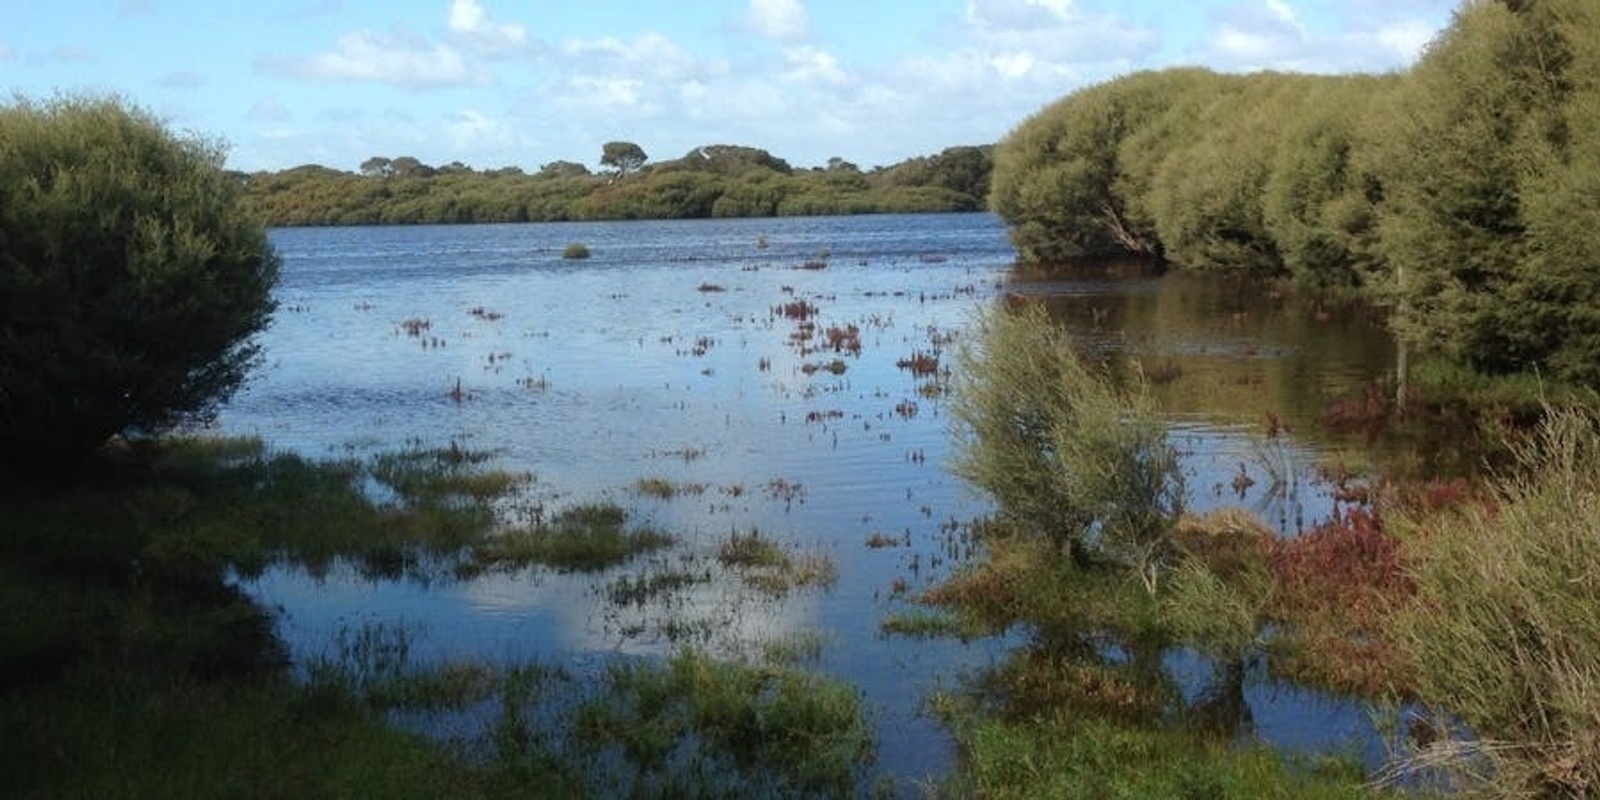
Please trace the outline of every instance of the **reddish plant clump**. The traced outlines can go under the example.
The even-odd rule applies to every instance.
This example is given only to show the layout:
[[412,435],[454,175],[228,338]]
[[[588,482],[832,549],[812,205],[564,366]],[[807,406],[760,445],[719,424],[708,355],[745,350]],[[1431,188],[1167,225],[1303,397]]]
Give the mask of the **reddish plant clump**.
[[807,320],[818,313],[818,308],[814,305],[805,300],[796,300],[781,304],[774,309],[777,313],[788,319],[797,320]]
[[1390,619],[1416,591],[1404,569],[1398,541],[1384,529],[1378,514],[1367,508],[1355,508],[1297,538],[1262,537],[1261,548],[1276,590],[1267,615],[1283,625],[1296,642],[1282,667],[1292,674],[1335,689],[1369,695],[1409,684],[1409,666],[1387,634]]

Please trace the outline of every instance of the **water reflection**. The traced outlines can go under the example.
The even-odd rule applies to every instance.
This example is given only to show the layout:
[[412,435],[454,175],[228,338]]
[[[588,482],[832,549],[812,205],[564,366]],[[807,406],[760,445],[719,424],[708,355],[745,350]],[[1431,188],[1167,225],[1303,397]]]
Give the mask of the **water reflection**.
[[[773,220],[282,230],[272,235],[285,260],[279,319],[261,341],[269,366],[222,412],[220,426],[313,456],[364,454],[410,446],[461,446],[493,451],[499,466],[536,475],[530,500],[547,509],[609,497],[683,539],[674,556],[705,570],[716,543],[731,532],[757,530],[799,549],[827,553],[839,570],[832,589],[768,597],[710,582],[691,584],[658,608],[620,608],[605,598],[609,581],[685,565],[644,561],[595,577],[523,572],[427,585],[370,581],[351,571],[315,578],[282,568],[245,583],[264,602],[285,609],[284,633],[304,656],[354,620],[398,618],[418,627],[418,650],[500,661],[659,651],[674,641],[657,623],[676,615],[726,648],[813,630],[825,639],[820,668],[858,683],[879,717],[883,763],[913,777],[944,772],[953,758],[946,734],[919,712],[925,691],[997,662],[1015,641],[956,642],[885,639],[878,623],[901,603],[891,586],[925,587],[946,571],[946,526],[981,514],[986,504],[942,469],[950,445],[938,371],[911,370],[912,357],[943,355],[980,308],[1008,291],[1047,296],[1056,314],[1086,346],[1138,356],[1147,372],[1164,371],[1158,390],[1171,415],[1197,510],[1243,503],[1288,534],[1328,517],[1335,505],[1315,471],[1342,443],[1317,426],[1323,402],[1390,370],[1393,354],[1381,330],[1353,308],[1296,306],[1268,289],[1235,282],[1118,271],[1035,283],[1009,279],[1013,252],[997,219],[986,214]],[[1243,692],[1258,732],[1286,740],[1316,736],[1277,725],[1301,698]],[[647,476],[705,488],[664,502],[640,496],[630,488]],[[827,329],[858,329],[860,352],[828,348]],[[558,257],[567,241],[585,241],[595,255],[581,264]],[[875,533],[908,543],[891,549],[865,547]],[[781,310],[800,300],[816,309],[800,321]],[[776,481],[803,489],[784,498],[762,490]],[[827,252],[826,269],[801,269]]]

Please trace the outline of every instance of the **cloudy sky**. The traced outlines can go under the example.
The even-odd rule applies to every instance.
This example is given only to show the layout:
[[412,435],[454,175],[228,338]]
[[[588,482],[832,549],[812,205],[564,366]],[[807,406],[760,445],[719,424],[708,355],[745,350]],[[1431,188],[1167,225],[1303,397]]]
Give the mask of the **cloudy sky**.
[[156,113],[176,129],[218,137],[228,144],[232,168],[276,170],[310,162],[352,171],[369,156],[414,156],[431,165],[459,161],[475,168],[521,167],[530,171],[558,158],[596,166],[603,141],[635,140],[655,159],[674,158],[703,143],[759,146],[803,168],[840,156],[870,168],[964,144],[990,144],[1043,105],[1079,87],[1140,69],[1197,63],[1221,70],[1380,71],[1404,68],[1449,20],[1456,0],[646,0],[269,0],[242,4],[209,0],[57,0],[10,4],[0,28],[0,95],[45,98],[60,92],[114,93]]

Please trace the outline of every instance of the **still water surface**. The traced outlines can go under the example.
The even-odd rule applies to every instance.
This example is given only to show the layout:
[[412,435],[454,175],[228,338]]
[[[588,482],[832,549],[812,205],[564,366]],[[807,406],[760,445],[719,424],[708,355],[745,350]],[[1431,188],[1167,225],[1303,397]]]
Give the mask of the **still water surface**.
[[[840,571],[834,588],[773,598],[727,587],[701,586],[674,604],[669,615],[696,620],[704,645],[732,649],[797,633],[822,634],[821,669],[859,685],[882,732],[880,763],[903,784],[947,772],[954,756],[947,734],[918,712],[926,693],[1002,659],[1011,641],[921,641],[881,636],[883,617],[904,606],[892,585],[922,586],[942,573],[950,526],[983,513],[985,502],[947,473],[949,422],[937,390],[973,313],[1009,292],[1044,296],[1083,343],[1129,352],[1177,377],[1161,387],[1189,473],[1193,507],[1245,503],[1288,535],[1331,514],[1332,504],[1309,468],[1341,445],[1314,429],[1320,404],[1388,369],[1392,357],[1381,330],[1333,310],[1311,313],[1241,286],[1138,274],[1027,283],[1008,276],[1015,254],[993,215],[973,214],[746,220],[277,230],[272,237],[284,260],[277,321],[261,340],[267,363],[219,418],[223,432],[260,435],[272,447],[328,458],[455,444],[494,453],[496,466],[535,474],[527,509],[611,499],[683,541],[670,559],[709,554],[729,532],[754,530],[832,559]],[[674,644],[653,612],[609,606],[597,585],[664,565],[648,559],[596,578],[534,570],[461,582],[376,582],[342,571],[318,577],[279,567],[244,585],[281,615],[281,630],[300,658],[324,654],[338,629],[376,622],[406,626],[423,655],[510,662],[559,660],[582,673],[620,654],[663,653]],[[1371,724],[1360,708],[1260,684],[1248,691],[1256,736],[1293,747],[1341,746],[1367,735]],[[703,488],[665,501],[639,496],[632,488],[644,477]],[[859,328],[860,353],[816,350],[829,326]],[[1265,440],[1260,420],[1269,411],[1290,422],[1296,434]],[[782,307],[802,300],[816,308],[809,338]],[[917,375],[901,363],[937,354],[941,373]],[[1252,490],[1236,495],[1230,480],[1242,469],[1259,478]],[[562,260],[565,245],[587,243],[591,259]],[[896,547],[868,548],[874,533],[898,539]],[[838,359],[844,371],[817,370]]]

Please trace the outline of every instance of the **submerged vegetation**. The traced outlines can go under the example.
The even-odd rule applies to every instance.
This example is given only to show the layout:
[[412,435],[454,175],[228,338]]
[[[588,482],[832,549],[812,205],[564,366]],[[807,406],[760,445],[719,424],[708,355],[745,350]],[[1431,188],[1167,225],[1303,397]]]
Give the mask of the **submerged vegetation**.
[[[625,530],[625,511],[610,504],[575,506],[525,530],[502,531],[491,509],[528,479],[482,468],[486,455],[450,447],[328,463],[266,453],[257,440],[172,440],[110,451],[93,481],[43,491],[6,489],[11,526],[0,548],[0,675],[5,678],[0,733],[11,744],[0,757],[13,797],[140,796],[558,797],[589,796],[726,797],[853,796],[872,792],[875,734],[858,690],[785,662],[728,658],[683,648],[664,660],[621,660],[596,679],[580,679],[555,666],[421,661],[406,628],[370,624],[341,630],[325,651],[292,670],[271,616],[226,578],[229,569],[248,573],[282,561],[318,571],[347,558],[368,575],[448,580],[452,564],[480,568],[543,564],[558,569],[599,569],[672,542],[663,533]],[[485,713],[484,724],[447,740],[408,730],[392,713],[437,714],[469,710]],[[786,570],[793,586],[804,584],[802,560],[780,551],[759,566]]]

